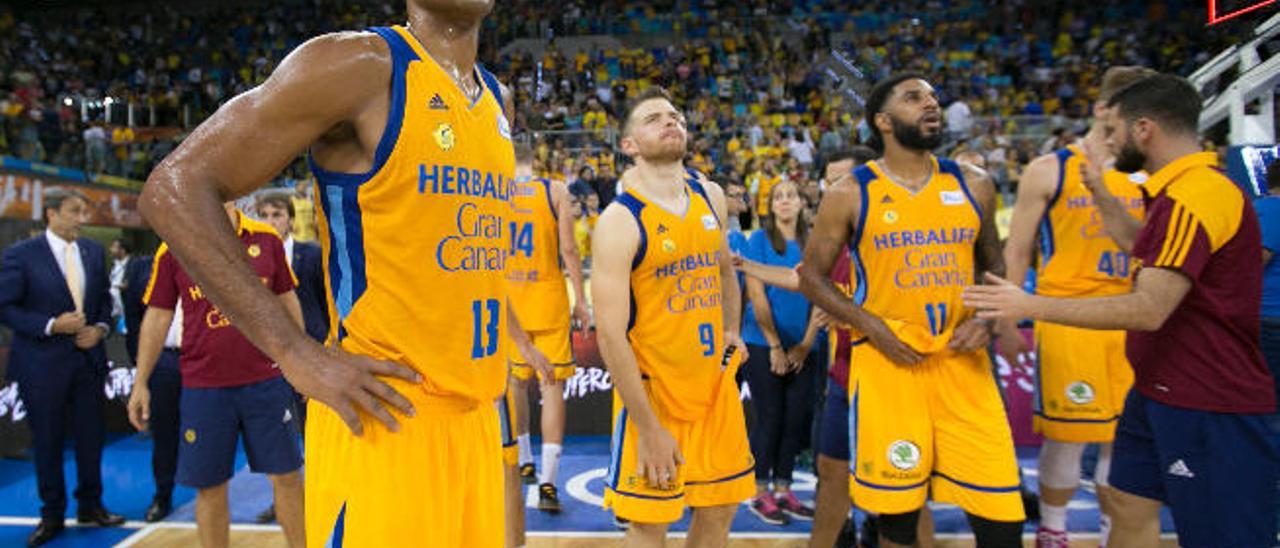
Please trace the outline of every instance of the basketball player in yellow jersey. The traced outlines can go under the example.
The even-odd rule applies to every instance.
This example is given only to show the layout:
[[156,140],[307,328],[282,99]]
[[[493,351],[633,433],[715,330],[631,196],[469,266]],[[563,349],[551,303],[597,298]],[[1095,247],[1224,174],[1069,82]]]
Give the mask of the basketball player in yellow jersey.
[[[504,528],[495,524],[503,509],[500,433],[494,402],[505,386],[508,313],[505,271],[510,184],[515,172],[505,92],[476,61],[479,27],[493,4],[486,0],[409,0],[405,26],[323,35],[296,48],[264,84],[231,100],[201,126],[152,173],[139,203],[145,216],[211,299],[256,346],[278,363],[292,385],[312,400],[307,432],[306,523],[308,545],[386,546],[411,542],[434,546],[501,546]],[[332,313],[327,347],[310,341],[251,271],[219,204],[263,185],[302,152],[309,152],[321,208],[320,228]]]
[[[917,520],[927,498],[958,505],[965,511],[980,547],[1020,547],[1023,510],[1011,433],[987,352],[991,326],[962,305],[960,295],[980,271],[1004,272],[994,221],[995,190],[988,178],[930,153],[942,140],[942,115],[933,86],[917,75],[903,74],[888,78],[873,87],[866,104],[866,120],[883,157],[854,170],[853,177],[829,188],[820,206],[800,270],[801,287],[806,296],[852,330],[849,383],[851,432],[850,493],[857,506],[880,515],[881,546],[912,546],[917,540]],[[854,299],[845,298],[827,276],[845,244],[853,253]]]
[[726,236],[726,205],[722,189],[681,164],[687,149],[686,121],[664,90],[651,88],[637,96],[623,120],[622,150],[637,163],[628,175],[626,189],[600,216],[596,229],[592,293],[601,351],[615,386],[613,434],[604,505],[629,522],[626,546],[662,546],[669,525],[683,515],[686,506],[694,508],[687,546],[725,547],[731,524],[739,504],[754,494],[753,461],[748,444],[742,407],[734,378],[744,346],[738,333],[740,295]]
[[[542,397],[542,465],[539,483],[539,510],[559,512],[560,504],[555,484],[565,425],[564,382],[574,374],[575,365],[571,342],[571,321],[583,330],[589,326],[581,261],[573,235],[574,223],[568,189],[563,182],[533,178],[533,149],[521,143],[516,148],[516,179],[512,200],[513,213],[510,221],[512,246],[509,251],[507,272],[513,309],[536,347],[554,367],[554,376],[545,379],[539,374]],[[510,356],[512,371],[509,390],[513,397],[519,458],[522,477],[527,469],[531,481],[533,463],[528,431],[528,385],[534,374],[529,358],[513,346]],[[564,275],[567,270],[576,297],[571,319],[569,298]]]
[[[1056,297],[1097,297],[1130,293],[1129,242],[1116,243],[1092,192],[1081,172],[1085,164],[1103,161],[1086,157],[1085,148],[1105,150],[1102,119],[1109,114],[1105,104],[1117,91],[1155,72],[1141,67],[1113,67],[1106,71],[1094,109],[1096,123],[1081,142],[1032,161],[1021,178],[1005,251],[1008,280],[1021,284],[1038,250],[1036,293]],[[1096,331],[1037,321],[1035,335],[1038,359],[1034,425],[1047,438],[1039,454],[1040,523],[1035,545],[1045,548],[1067,547],[1067,505],[1078,487],[1082,454],[1087,443],[1102,443],[1094,475],[1102,514],[1102,538],[1106,538],[1110,492],[1107,483],[1116,424],[1133,381],[1133,373],[1125,356],[1124,331]],[[1143,214],[1141,188],[1127,175],[1111,169],[1102,177],[1100,193],[1114,197],[1136,224]],[[1001,320],[1000,330],[1003,345],[1019,349],[1025,345],[1014,320]]]

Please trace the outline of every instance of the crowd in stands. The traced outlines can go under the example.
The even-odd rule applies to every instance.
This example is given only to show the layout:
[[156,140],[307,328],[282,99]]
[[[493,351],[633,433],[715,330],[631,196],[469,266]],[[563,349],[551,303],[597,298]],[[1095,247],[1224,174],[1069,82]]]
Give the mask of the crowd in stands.
[[[822,58],[833,48],[848,53],[871,82],[893,71],[915,70],[925,73],[938,87],[947,110],[952,147],[979,150],[1002,186],[1017,181],[1018,169],[1056,138],[1065,140],[1082,130],[1104,66],[1133,63],[1186,75],[1228,43],[1245,22],[1205,29],[1203,6],[1152,2],[1104,3],[1073,1],[1034,6],[1029,1],[917,0],[851,7],[835,0],[644,2],[618,0],[559,2],[500,1],[486,23],[480,58],[517,92],[517,129],[538,133],[541,172],[573,183],[582,201],[588,188],[607,204],[620,159],[615,157],[618,114],[627,97],[652,83],[667,86],[685,105],[694,139],[690,164],[717,177],[747,181],[760,208],[768,209],[760,191],[783,179],[809,180],[826,156],[863,138],[856,109],[846,97],[825,90]],[[265,3],[247,1],[183,7],[145,3],[57,8],[0,8],[0,154],[140,179],[196,124],[230,98],[262,82],[287,53],[312,35],[403,22],[403,8],[396,0],[293,0]],[[521,38],[549,38],[607,33],[627,45],[621,50],[562,53],[554,40],[541,56],[501,53],[503,46]],[[305,162],[295,162],[283,179],[306,180]]]

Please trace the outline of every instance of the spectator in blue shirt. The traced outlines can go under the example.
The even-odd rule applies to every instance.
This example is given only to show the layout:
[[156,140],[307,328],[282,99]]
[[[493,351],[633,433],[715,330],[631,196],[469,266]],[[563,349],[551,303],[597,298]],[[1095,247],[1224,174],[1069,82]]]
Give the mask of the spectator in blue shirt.
[[[811,305],[801,293],[774,287],[766,287],[759,279],[748,277],[746,283],[751,306],[746,308],[741,335],[748,346],[748,360],[744,367],[755,407],[756,420],[750,433],[751,448],[756,462],[757,495],[750,503],[750,510],[767,523],[781,525],[793,519],[812,520],[813,510],[798,500],[790,489],[796,456],[807,441],[813,414],[818,352],[811,352],[819,327],[818,322],[811,321]],[[750,234],[743,258],[762,264],[792,268],[799,264],[808,228],[802,217],[804,202],[795,183],[784,181],[774,186],[769,195],[771,215],[765,217],[763,228]]]

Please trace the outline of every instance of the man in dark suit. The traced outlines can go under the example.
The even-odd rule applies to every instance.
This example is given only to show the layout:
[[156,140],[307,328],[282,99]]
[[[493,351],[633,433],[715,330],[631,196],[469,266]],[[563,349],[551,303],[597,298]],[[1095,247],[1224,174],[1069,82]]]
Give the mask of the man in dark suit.
[[121,298],[123,307],[126,333],[126,347],[130,359],[136,363],[139,331],[145,308],[143,298],[150,276],[152,257],[148,255],[130,257],[125,267],[123,286],[121,293]]
[[46,543],[63,531],[67,500],[63,475],[63,443],[69,426],[76,440],[77,498],[77,521],[100,526],[118,526],[125,520],[102,506],[101,458],[105,435],[103,386],[108,364],[103,340],[108,333],[112,310],[104,247],[78,234],[89,203],[83,194],[67,188],[48,188],[43,195],[43,214],[48,226],[44,233],[6,248],[0,261],[0,321],[14,330],[8,375],[19,384],[20,395],[27,406],[34,444],[39,494],[42,500],[41,522],[28,539],[29,547]]
[[[287,258],[298,282],[295,291],[301,306],[305,331],[313,339],[322,342],[328,337],[329,321],[321,248],[315,243],[294,241],[292,232],[295,215],[295,209],[288,195],[280,192],[267,192],[258,197],[255,205],[256,213],[261,220],[273,226],[282,237]],[[305,399],[295,393],[298,402],[297,409],[298,424],[301,429],[305,425],[306,413]],[[274,505],[256,517],[259,523],[268,523],[275,520]]]

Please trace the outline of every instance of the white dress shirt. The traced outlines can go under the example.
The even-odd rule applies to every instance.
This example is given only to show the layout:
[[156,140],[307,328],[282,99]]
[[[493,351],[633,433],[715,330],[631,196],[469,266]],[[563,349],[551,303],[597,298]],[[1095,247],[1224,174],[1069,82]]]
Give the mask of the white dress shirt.
[[284,240],[283,244],[286,255],[286,261],[290,268],[293,268],[294,244],[295,243],[292,235],[287,235]]

